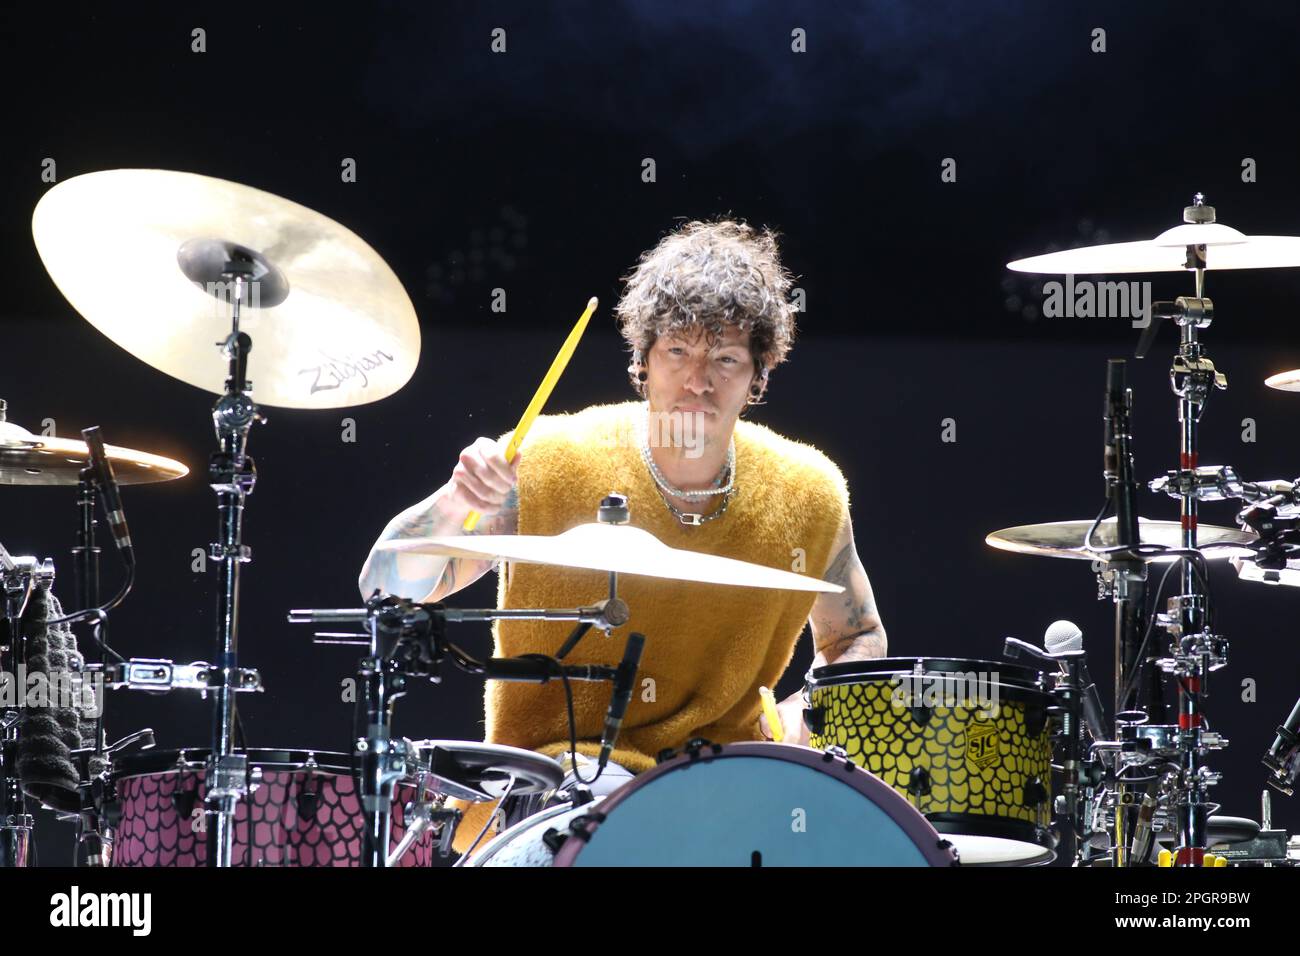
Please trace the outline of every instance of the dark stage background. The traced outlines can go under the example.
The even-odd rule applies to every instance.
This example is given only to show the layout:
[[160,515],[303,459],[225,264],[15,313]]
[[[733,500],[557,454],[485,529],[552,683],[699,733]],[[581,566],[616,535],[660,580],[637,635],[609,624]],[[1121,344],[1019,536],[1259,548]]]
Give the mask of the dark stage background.
[[[1151,237],[1176,223],[1194,191],[1203,190],[1223,221],[1250,234],[1300,233],[1294,6],[983,3],[479,3],[355,5],[43,7],[7,21],[3,225],[6,281],[0,386],[13,420],[37,432],[47,417],[65,437],[98,423],[110,442],[177,457],[193,469],[185,480],[124,493],[141,566],[134,594],[113,618],[112,641],[126,655],[211,659],[215,574],[191,570],[192,554],[216,536],[214,496],[204,483],[213,397],[156,372],[114,345],[70,309],[42,268],[29,233],[45,158],[56,160],[58,179],[117,166],[180,169],[247,183],[314,208],[355,230],[394,266],[420,313],[424,348],[414,380],[385,402],[336,412],[269,412],[250,442],[261,476],[247,508],[241,663],[261,669],[268,692],[240,703],[250,746],[347,749],[351,706],[340,701],[356,652],[311,646],[309,632],[284,623],[289,607],[356,605],[358,568],[388,517],[443,484],[462,446],[511,427],[589,294],[602,306],[548,408],[556,412],[631,396],[611,316],[622,273],[677,220],[729,213],[778,228],[807,303],[798,343],[754,418],[827,451],[850,480],[857,538],[896,655],[997,657],[1006,634],[1037,642],[1051,620],[1068,616],[1083,627],[1094,672],[1108,685],[1110,605],[1097,602],[1089,565],[992,552],[983,535],[1005,525],[1092,517],[1100,506],[1104,359],[1131,354],[1137,333],[1122,319],[1041,318],[1042,278],[1007,273],[1006,260],[1062,247]],[[1211,273],[1218,318],[1202,338],[1232,387],[1209,400],[1201,458],[1258,478],[1300,474],[1295,425],[1300,398],[1264,389],[1265,375],[1300,365],[1295,325],[1300,273]],[[1233,742],[1214,758],[1224,812],[1257,817],[1264,772],[1257,762],[1300,691],[1294,624],[1300,591],[1243,583],[1221,565],[1211,579],[1233,661],[1211,681],[1210,722]],[[70,601],[75,491],[0,488],[0,539],[11,551],[54,557]],[[1135,368],[1137,469],[1144,481],[1177,464],[1176,407],[1166,382],[1174,330]],[[398,731],[413,737],[481,738],[481,684],[449,669],[441,686],[417,685],[399,707]],[[208,745],[209,704],[183,694],[112,698],[109,737],[152,725],[160,747]],[[156,322],[129,248],[112,248],[143,322]],[[64,862],[71,832],[44,820],[41,862]],[[494,603],[495,575],[454,598],[463,607]],[[1158,298],[1193,293],[1187,276],[1155,276]],[[1143,490],[1143,515],[1176,518],[1176,503]],[[812,654],[806,635],[780,692],[794,690]],[[1300,830],[1300,806],[1278,797],[1276,825]],[[1231,524],[1231,505],[1206,505],[1203,520]],[[114,590],[118,565],[106,552],[104,593]],[[491,289],[507,290],[507,313],[490,311]],[[486,627],[458,637],[486,653]],[[507,53],[490,52],[493,28],[506,29]],[[792,29],[806,30],[807,53],[791,52]],[[941,161],[956,159],[957,182],[941,182]],[[357,182],[341,182],[343,158],[356,159]],[[941,420],[956,419],[956,442],[941,442]],[[206,29],[206,53],[191,52],[193,28]],[[1256,160],[1257,182],[1242,182],[1243,159]],[[1106,30],[1106,52],[1092,53],[1094,27]],[[644,158],[656,160],[657,182],[642,182]],[[1243,442],[1243,418],[1255,419],[1257,441]],[[344,419],[354,419],[356,441],[343,442]]]

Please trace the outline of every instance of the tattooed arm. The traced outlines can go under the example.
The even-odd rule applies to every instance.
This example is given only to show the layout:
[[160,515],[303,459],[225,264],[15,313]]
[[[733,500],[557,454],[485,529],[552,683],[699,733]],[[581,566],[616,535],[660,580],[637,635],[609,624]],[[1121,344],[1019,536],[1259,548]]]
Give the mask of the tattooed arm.
[[822,593],[818,597],[808,618],[816,652],[812,666],[817,667],[832,663],[872,659],[887,656],[887,638],[875,602],[869,579],[855,548],[851,521],[847,515],[832,548],[833,558],[824,576],[825,581],[843,586],[846,590],[840,594]]
[[[864,660],[887,656],[887,638],[875,604],[871,585],[854,545],[851,522],[847,515],[831,550],[833,557],[823,577],[826,581],[844,586],[845,591],[839,594],[823,593],[818,596],[809,618],[815,651],[812,667],[820,667],[831,663]],[[803,691],[799,690],[778,704],[778,709],[784,731],[784,742],[808,745],[809,733],[802,717],[804,706]],[[770,739],[771,733],[765,716],[760,721],[760,732]]]
[[[464,534],[514,534],[518,526],[518,494],[515,476],[520,456],[507,465],[494,440],[482,438],[462,452],[451,479],[434,494],[391,519],[376,543],[397,539]],[[492,561],[371,550],[357,581],[364,598],[378,588],[390,594],[431,602],[438,601],[476,581],[495,565]],[[472,509],[484,515],[471,533],[462,531],[463,520]]]

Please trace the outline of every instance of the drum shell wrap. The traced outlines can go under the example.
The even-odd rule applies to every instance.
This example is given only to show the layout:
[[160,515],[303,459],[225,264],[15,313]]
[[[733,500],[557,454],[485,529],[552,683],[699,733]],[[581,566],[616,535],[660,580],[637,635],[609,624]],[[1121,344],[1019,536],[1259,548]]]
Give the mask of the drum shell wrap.
[[[937,825],[955,816],[1013,821],[1044,829],[1051,822],[1051,728],[1045,712],[1051,700],[1034,679],[1037,673],[1019,666],[981,661],[920,660],[928,669],[918,676],[914,670],[915,658],[868,662],[856,670],[851,664],[815,669],[809,689],[812,747],[841,747],[849,758],[890,785]],[[908,789],[918,768],[929,774],[929,793],[911,793]],[[988,676],[983,682],[966,679],[978,673]],[[995,706],[981,706],[996,694]]]
[[[234,832],[233,859],[235,866],[359,866],[365,824],[355,781],[342,762],[342,755],[315,752],[325,766],[294,766],[309,755],[267,751],[249,753],[249,766],[262,769],[262,783],[237,805]],[[113,787],[120,816],[112,859],[112,866],[204,866],[207,860],[206,832],[201,822],[205,788],[204,751],[186,751],[186,769],[178,768],[175,751],[144,758],[132,757],[116,766]],[[395,788],[392,814],[390,852],[404,834],[404,805],[416,797],[413,784],[399,782]],[[434,850],[429,832],[422,834],[399,861],[398,866],[430,866]]]

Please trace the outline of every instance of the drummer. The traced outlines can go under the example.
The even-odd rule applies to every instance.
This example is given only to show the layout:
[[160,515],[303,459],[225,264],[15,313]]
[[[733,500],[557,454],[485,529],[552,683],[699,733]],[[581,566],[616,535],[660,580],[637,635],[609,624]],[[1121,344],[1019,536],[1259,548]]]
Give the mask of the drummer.
[[[658,753],[700,736],[719,743],[772,738],[757,690],[777,686],[807,621],[815,648],[814,666],[885,656],[886,636],[853,535],[846,482],[838,468],[819,450],[742,418],[748,407],[762,402],[772,370],[786,359],[795,335],[795,308],[787,301],[792,278],[781,263],[775,234],[736,221],[687,222],[644,254],[628,277],[616,310],[621,332],[633,355],[628,374],[641,401],[592,406],[574,414],[539,417],[512,463],[502,457],[508,435],[480,438],[464,449],[444,486],[390,520],[378,541],[461,533],[553,535],[594,520],[600,500],[613,490],[628,495],[632,523],[673,548],[710,553],[822,578],[846,589],[838,594],[713,585],[639,576],[619,576],[619,595],[628,604],[631,620],[608,637],[594,630],[566,657],[566,663],[617,663],[631,630],[647,635],[636,686],[612,760],[591,789],[606,794],[655,764]],[[606,683],[571,683],[578,756],[573,768],[565,688],[555,680],[546,685],[488,682],[485,698],[486,741],[526,748],[562,759],[571,772],[564,785],[592,779],[611,688]],[[371,550],[358,580],[364,597],[376,589],[428,602],[441,601],[486,574],[494,562]],[[607,596],[607,574],[513,561],[499,569],[499,607],[577,607]],[[554,654],[573,628],[571,622],[509,620],[494,624],[495,655]],[[778,704],[786,742],[807,744],[801,692]],[[471,808],[456,835],[456,849],[463,852],[488,822],[488,804]],[[534,799],[515,804],[504,825],[542,806]],[[461,530],[470,511],[483,515],[472,533]]]

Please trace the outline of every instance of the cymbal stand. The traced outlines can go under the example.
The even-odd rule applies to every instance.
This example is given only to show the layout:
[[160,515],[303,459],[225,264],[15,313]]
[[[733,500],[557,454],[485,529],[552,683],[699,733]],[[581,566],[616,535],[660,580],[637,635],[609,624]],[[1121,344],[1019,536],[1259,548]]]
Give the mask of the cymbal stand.
[[219,541],[209,546],[209,556],[217,563],[216,656],[214,663],[212,745],[206,779],[207,866],[231,867],[236,806],[249,792],[247,757],[234,751],[235,700],[242,681],[237,657],[240,567],[251,560],[251,550],[242,540],[244,502],[254,489],[257,475],[253,459],[245,453],[251,425],[264,420],[251,397],[252,384],[246,377],[248,355],[253,345],[250,337],[239,329],[240,306],[255,270],[250,262],[237,259],[226,263],[221,277],[233,284],[231,334],[220,345],[229,367],[224,394],[214,405],[212,415],[220,450],[212,455],[209,466],[210,485],[218,497]]
[[[1207,788],[1219,778],[1201,763],[1204,752],[1227,743],[1204,731],[1203,700],[1208,694],[1208,673],[1227,663],[1227,640],[1210,633],[1205,585],[1199,580],[1191,559],[1181,561],[1178,594],[1169,600],[1167,613],[1157,617],[1157,623],[1170,633],[1170,656],[1156,662],[1162,670],[1174,676],[1178,687],[1179,769],[1175,795],[1178,838],[1174,854],[1174,866],[1201,866],[1206,848],[1209,811]],[[1190,551],[1197,549],[1198,504],[1202,495],[1198,480],[1199,454],[1198,428],[1210,391],[1228,387],[1226,378],[1205,355],[1196,332],[1211,325],[1214,314],[1213,302],[1204,296],[1207,245],[1186,246],[1186,267],[1195,275],[1195,297],[1180,297],[1171,303],[1153,303],[1152,321],[1144,333],[1139,355],[1149,346],[1158,319],[1172,319],[1180,326],[1180,346],[1170,369],[1170,386],[1178,401],[1180,429],[1179,469],[1166,491],[1180,500],[1181,550]],[[1215,210],[1198,194],[1184,212],[1185,223],[1215,222]]]
[[[573,680],[613,681],[619,669],[603,665],[564,665],[560,661],[593,625],[607,634],[629,621],[628,605],[617,596],[617,573],[609,573],[609,596],[590,606],[568,609],[451,609],[439,603],[422,604],[376,591],[361,608],[291,610],[288,622],[298,624],[365,623],[368,652],[358,665],[367,713],[366,735],[355,740],[355,752],[362,770],[360,786],[366,823],[361,866],[380,868],[392,865],[401,853],[389,854],[394,784],[418,769],[407,741],[394,739],[391,730],[393,703],[405,693],[407,676],[426,676],[439,683],[439,665],[448,656],[464,671],[491,679],[542,683],[562,676]],[[449,642],[444,631],[448,622],[487,622],[506,619],[561,620],[576,621],[575,629],[554,658],[525,657],[476,660]],[[601,501],[597,520],[614,524],[628,522],[627,497],[613,493]],[[353,634],[318,634],[327,643],[364,643],[350,639]],[[437,811],[446,818],[457,811]]]
[[17,767],[22,709],[22,702],[17,696],[24,694],[25,644],[21,629],[21,618],[34,587],[48,585],[54,578],[53,562],[48,558],[39,563],[33,556],[14,557],[0,544],[0,586],[3,595],[8,644],[0,646],[0,668],[12,683],[16,706],[0,710],[0,868],[31,866],[33,817],[27,813]]
[[[395,783],[418,770],[406,741],[393,738],[391,728],[394,703],[405,694],[407,677],[427,677],[439,683],[438,667],[448,655],[464,671],[490,679],[541,682],[564,675],[573,680],[611,681],[618,669],[602,665],[564,665],[531,658],[494,658],[481,662],[460,651],[444,637],[447,622],[488,622],[499,619],[573,620],[584,630],[594,625],[607,633],[627,620],[627,605],[617,598],[577,609],[450,609],[438,604],[421,604],[375,591],[362,608],[291,610],[288,620],[295,624],[364,623],[368,652],[358,665],[367,715],[366,735],[355,740],[355,750],[361,769],[362,806],[366,821],[361,866],[382,868],[390,865],[391,808]],[[336,638],[350,636],[330,633],[325,643],[364,643]]]
[[[78,608],[82,610],[98,607],[100,600],[100,557],[102,549],[96,543],[97,484],[93,467],[88,462],[79,475],[77,502],[79,519],[75,547],[71,549],[74,562],[75,597]],[[112,831],[102,816],[100,802],[94,798],[95,781],[87,781],[82,790],[82,812],[77,816],[73,863],[90,867],[107,866],[111,857]],[[105,757],[105,709],[108,703],[105,699],[97,701],[95,725],[95,756],[101,760]],[[100,671],[107,665],[106,650],[102,642],[95,640],[94,659],[86,662],[91,665],[98,663]],[[88,758],[87,767],[97,762]],[[98,626],[91,622],[90,629]]]

